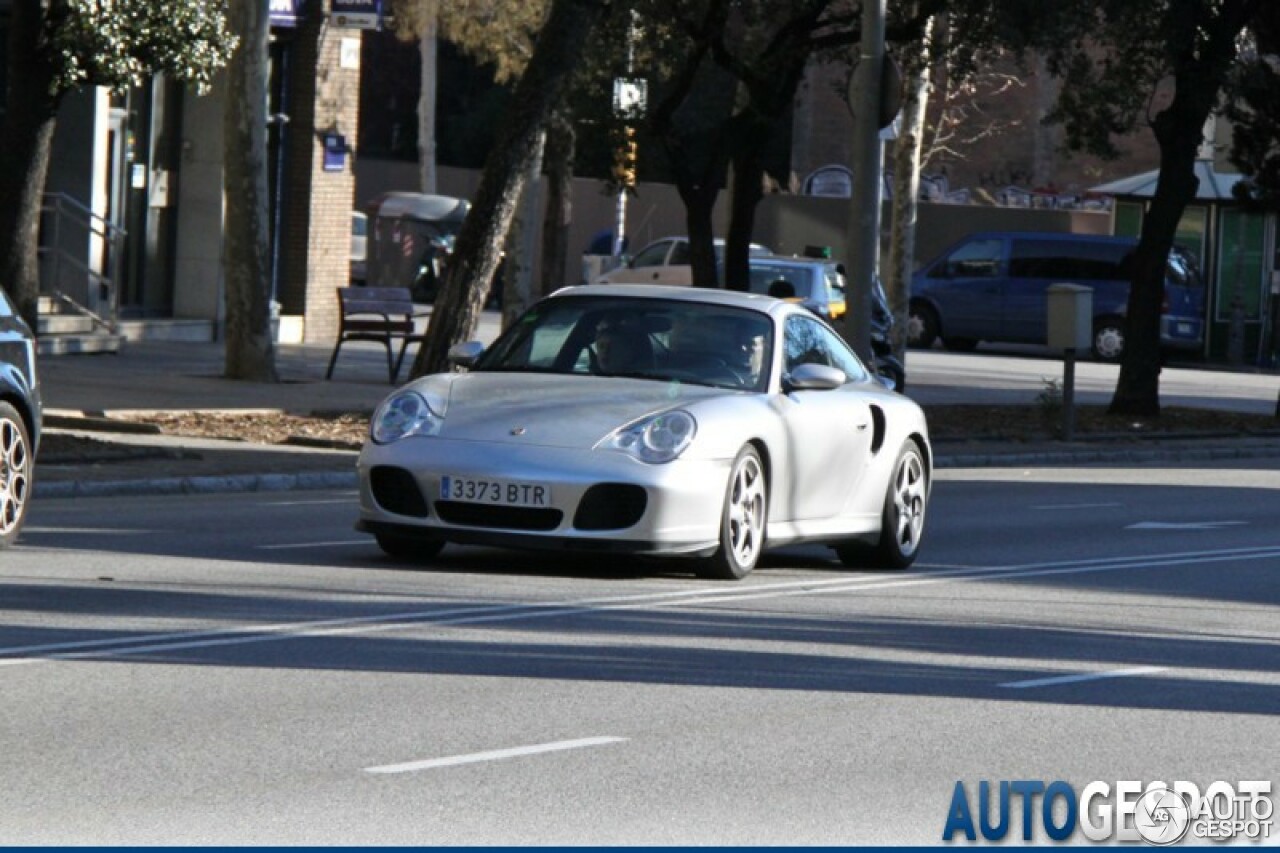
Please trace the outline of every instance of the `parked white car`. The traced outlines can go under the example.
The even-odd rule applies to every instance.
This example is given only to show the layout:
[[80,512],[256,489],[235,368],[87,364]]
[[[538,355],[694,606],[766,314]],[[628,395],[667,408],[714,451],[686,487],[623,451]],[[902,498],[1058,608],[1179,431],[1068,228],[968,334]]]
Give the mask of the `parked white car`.
[[[621,283],[691,285],[693,281],[689,253],[689,239],[683,236],[671,236],[652,242],[639,251],[623,265],[597,278],[594,283],[616,284]],[[722,267],[725,241],[717,238],[714,243],[718,268]],[[751,255],[771,255],[771,249],[759,244],[751,244]]]

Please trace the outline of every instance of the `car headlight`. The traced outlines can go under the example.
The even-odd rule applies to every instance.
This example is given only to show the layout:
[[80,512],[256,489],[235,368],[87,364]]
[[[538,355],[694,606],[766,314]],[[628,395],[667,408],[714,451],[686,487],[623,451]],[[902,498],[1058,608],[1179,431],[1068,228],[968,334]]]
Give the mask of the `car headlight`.
[[597,446],[622,451],[643,462],[659,464],[673,461],[691,444],[696,432],[696,422],[692,415],[682,410],[675,410],[648,417],[614,431]]
[[400,391],[387,398],[376,411],[370,425],[370,435],[375,443],[388,444],[412,435],[427,436],[437,434],[443,422],[443,401],[433,395],[424,395],[415,391]]

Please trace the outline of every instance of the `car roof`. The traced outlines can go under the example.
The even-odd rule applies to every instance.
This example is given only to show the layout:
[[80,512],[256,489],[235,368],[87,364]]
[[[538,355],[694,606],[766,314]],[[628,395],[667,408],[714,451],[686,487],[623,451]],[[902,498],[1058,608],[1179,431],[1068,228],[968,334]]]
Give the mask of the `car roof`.
[[651,284],[588,284],[563,288],[555,292],[554,297],[583,295],[588,296],[615,296],[696,302],[713,305],[739,307],[768,312],[777,306],[789,304],[763,294],[675,285]]
[[1041,240],[1051,240],[1075,242],[1099,242],[1136,244],[1138,238],[1116,235],[1058,232],[1026,231],[1004,231],[995,230],[975,232],[963,239],[978,238],[993,238],[997,239],[1010,238],[1021,238]]
[[793,256],[769,255],[756,255],[749,258],[751,264],[757,263],[784,266],[812,266],[817,265],[834,267],[838,263],[830,259]]

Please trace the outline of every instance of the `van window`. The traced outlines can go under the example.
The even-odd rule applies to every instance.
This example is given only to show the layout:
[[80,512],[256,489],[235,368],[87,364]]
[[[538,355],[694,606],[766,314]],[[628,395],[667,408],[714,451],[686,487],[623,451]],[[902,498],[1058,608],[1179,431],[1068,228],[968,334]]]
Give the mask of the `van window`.
[[1167,276],[1170,282],[1181,286],[1199,288],[1203,283],[1198,269],[1191,255],[1180,248],[1175,246],[1170,254],[1167,270]]
[[967,243],[957,249],[940,265],[930,275],[936,277],[996,277],[1000,272],[1000,264],[1003,252],[1002,239],[977,239]]
[[1031,239],[1014,239],[1010,261],[1010,276],[1017,278],[1064,279],[1076,281],[1111,281],[1124,279],[1121,264],[1129,248],[1125,243]]

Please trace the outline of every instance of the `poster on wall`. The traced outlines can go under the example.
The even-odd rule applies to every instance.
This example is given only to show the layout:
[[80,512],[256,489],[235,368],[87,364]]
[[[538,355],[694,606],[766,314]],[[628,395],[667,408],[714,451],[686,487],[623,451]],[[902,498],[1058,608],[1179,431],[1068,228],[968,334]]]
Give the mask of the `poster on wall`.
[[286,27],[293,28],[297,26],[302,13],[302,7],[304,0],[269,0],[269,22],[272,27]]

